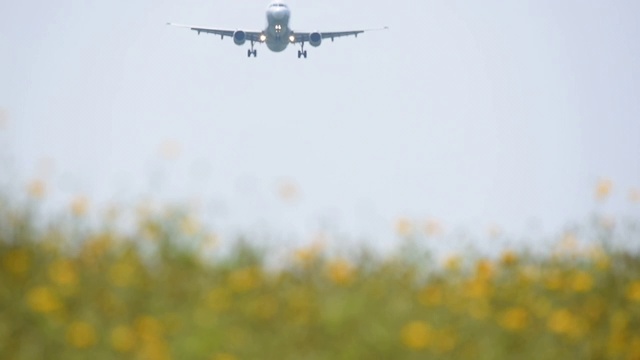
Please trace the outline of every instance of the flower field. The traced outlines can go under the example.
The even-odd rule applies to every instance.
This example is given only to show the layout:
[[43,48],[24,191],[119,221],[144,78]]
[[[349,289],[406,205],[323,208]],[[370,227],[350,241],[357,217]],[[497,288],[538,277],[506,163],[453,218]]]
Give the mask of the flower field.
[[299,249],[275,266],[267,261],[270,254],[240,242],[228,252],[211,250],[212,237],[179,212],[138,216],[132,230],[121,230],[106,217],[96,226],[82,226],[82,204],[75,204],[72,213],[50,224],[41,224],[27,207],[3,205],[0,211],[0,359],[431,359],[640,359],[640,257],[635,253],[607,248],[606,243],[578,251],[550,252],[546,255],[532,255],[522,251],[506,251],[492,258],[453,256],[443,263],[436,262],[418,246],[383,257],[366,252],[350,256],[332,255],[318,247]]

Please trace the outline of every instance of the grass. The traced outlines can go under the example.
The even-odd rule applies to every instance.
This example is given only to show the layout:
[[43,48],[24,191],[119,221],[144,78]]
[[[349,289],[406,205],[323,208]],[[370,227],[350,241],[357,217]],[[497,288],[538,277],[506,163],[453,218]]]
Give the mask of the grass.
[[[640,258],[637,253],[596,246],[585,250],[573,248],[540,256],[509,250],[494,258],[456,256],[439,265],[417,245],[382,258],[363,251],[359,256],[335,257],[315,246],[296,250],[285,263],[267,265],[269,254],[240,241],[232,250],[217,253],[210,249],[212,237],[181,212],[139,214],[131,230],[119,230],[107,216],[95,226],[85,226],[82,204],[74,204],[73,213],[44,226],[33,214],[33,207],[12,206],[5,201],[0,208],[0,358],[9,359],[290,359],[640,359]],[[603,244],[616,241],[614,232],[600,232]],[[637,232],[629,238],[638,242]]]

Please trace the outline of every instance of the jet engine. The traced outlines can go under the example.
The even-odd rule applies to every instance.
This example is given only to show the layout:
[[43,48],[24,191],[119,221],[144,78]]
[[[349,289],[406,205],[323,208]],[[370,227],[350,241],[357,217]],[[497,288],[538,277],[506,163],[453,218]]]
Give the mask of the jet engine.
[[321,45],[322,41],[322,35],[318,32],[314,32],[309,35],[309,44],[312,46],[317,47]]
[[241,30],[238,30],[234,32],[233,37],[234,43],[239,46],[244,44],[246,40],[246,34],[245,32]]

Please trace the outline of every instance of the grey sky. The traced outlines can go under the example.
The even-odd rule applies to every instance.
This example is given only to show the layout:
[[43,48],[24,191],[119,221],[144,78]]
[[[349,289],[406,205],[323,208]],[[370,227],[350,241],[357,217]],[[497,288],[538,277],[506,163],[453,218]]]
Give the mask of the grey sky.
[[[468,227],[483,229],[493,223],[519,233],[533,222],[552,229],[596,210],[637,216],[640,210],[626,199],[631,188],[640,188],[640,53],[639,2],[635,1],[363,1],[290,2],[293,30],[347,30],[388,25],[392,30],[341,39],[310,49],[307,61],[297,60],[295,48],[277,54],[259,46],[257,59],[246,59],[246,47],[236,47],[232,41],[165,26],[165,22],[259,30],[264,24],[267,1],[116,1],[94,2],[64,0],[56,1],[7,1],[0,3],[0,106],[9,118],[0,133],[13,182],[23,182],[42,175],[42,159],[50,159],[51,198],[63,200],[82,193],[99,203],[147,196],[160,200],[196,199],[218,210],[214,223],[222,229],[257,228],[276,234],[311,234],[326,225],[356,237],[364,235],[384,241],[396,218],[439,219],[447,228]],[[612,198],[598,206],[592,197],[596,182],[609,177],[615,184]],[[275,190],[281,182],[295,182],[301,195],[294,204],[283,203]],[[158,154],[162,146],[179,146],[179,156],[169,161]]]

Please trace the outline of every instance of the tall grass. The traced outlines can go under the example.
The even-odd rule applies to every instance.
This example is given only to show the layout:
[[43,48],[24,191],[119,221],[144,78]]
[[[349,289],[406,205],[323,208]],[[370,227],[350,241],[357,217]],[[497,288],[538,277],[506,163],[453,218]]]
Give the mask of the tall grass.
[[456,256],[439,265],[415,248],[383,257],[366,254],[350,257],[331,256],[318,247],[301,248],[277,266],[265,264],[269,255],[248,244],[239,243],[230,251],[209,257],[212,238],[180,212],[139,215],[131,232],[117,229],[106,217],[96,227],[81,226],[82,204],[76,204],[75,213],[48,225],[36,221],[29,207],[8,205],[5,200],[0,210],[0,359],[10,359],[430,359],[640,359],[640,257],[635,253],[595,247],[538,255],[509,250],[494,258]]

